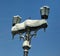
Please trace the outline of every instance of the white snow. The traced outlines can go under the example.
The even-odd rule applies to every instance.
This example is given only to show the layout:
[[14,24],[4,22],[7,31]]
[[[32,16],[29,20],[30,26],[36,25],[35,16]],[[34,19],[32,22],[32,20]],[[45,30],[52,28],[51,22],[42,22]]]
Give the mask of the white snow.
[[31,27],[35,27],[40,26],[45,23],[47,24],[47,21],[45,19],[39,20],[34,20],[29,19],[25,20],[25,21],[21,23],[17,23],[16,25],[12,27],[11,31],[16,31],[25,29],[27,26]]
[[36,27],[41,25],[45,23],[47,23],[47,21],[45,20],[26,20],[25,23],[26,26],[32,27]]

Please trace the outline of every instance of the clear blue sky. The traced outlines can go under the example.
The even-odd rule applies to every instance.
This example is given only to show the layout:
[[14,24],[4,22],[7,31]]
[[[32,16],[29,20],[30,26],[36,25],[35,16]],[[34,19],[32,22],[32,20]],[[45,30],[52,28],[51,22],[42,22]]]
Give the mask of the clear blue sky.
[[11,32],[12,22],[12,17],[16,15],[20,15],[22,17],[22,21],[26,20],[29,16],[30,17],[33,19],[40,19],[41,17],[40,16],[40,12],[39,11],[41,6],[48,5],[50,8],[50,12],[48,20],[48,28],[47,28],[45,33],[43,30],[43,29],[38,31],[37,36],[37,37],[32,39],[32,44],[31,42],[32,46],[31,49],[29,51],[29,56],[60,56],[60,0],[0,0],[0,56],[23,56],[22,42],[24,41],[19,41],[18,35],[17,37],[16,35],[14,40],[12,40]]

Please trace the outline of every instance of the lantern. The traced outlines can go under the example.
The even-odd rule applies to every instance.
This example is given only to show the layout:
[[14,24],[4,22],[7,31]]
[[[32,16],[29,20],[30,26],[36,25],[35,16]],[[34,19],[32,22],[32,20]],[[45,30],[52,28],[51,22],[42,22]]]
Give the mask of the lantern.
[[42,20],[43,19],[48,19],[49,12],[50,8],[48,6],[44,6],[40,8],[40,12]]

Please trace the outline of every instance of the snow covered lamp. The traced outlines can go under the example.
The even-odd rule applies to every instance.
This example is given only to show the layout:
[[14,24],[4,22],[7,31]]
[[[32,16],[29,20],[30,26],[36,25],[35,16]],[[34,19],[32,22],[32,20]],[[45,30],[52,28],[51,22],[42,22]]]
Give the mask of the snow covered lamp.
[[23,41],[23,46],[22,46],[24,50],[24,55],[22,56],[28,56],[28,52],[31,47],[31,40],[33,36],[35,37],[37,33],[37,31],[38,31],[43,28],[45,32],[45,28],[46,29],[48,25],[47,20],[44,19],[48,19],[48,16],[50,8],[48,6],[44,6],[43,8],[42,6],[40,10],[41,16],[42,19],[40,20],[41,19],[37,20],[39,19],[36,20],[28,19],[23,22],[21,22],[21,17],[19,16],[18,15],[13,17],[13,19],[11,31],[12,35],[12,39],[14,39],[14,36],[17,34],[21,35],[19,36],[20,40],[23,39],[24,43]]
[[12,40],[14,37],[14,35],[18,33],[17,28],[15,28],[16,26],[15,25],[21,22],[21,17],[18,15],[14,16],[13,15],[12,26],[11,32],[12,30],[11,34],[12,32]]
[[13,16],[12,26],[14,26],[16,24],[21,22],[21,18],[18,14],[17,16]]
[[48,19],[49,12],[50,8],[48,6],[44,6],[40,8],[40,12],[42,20],[43,19]]

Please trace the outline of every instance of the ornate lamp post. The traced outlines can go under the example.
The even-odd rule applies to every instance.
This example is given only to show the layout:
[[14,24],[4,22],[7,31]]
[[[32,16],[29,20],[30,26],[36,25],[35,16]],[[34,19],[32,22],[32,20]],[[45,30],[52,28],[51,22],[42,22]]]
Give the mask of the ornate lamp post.
[[[21,23],[21,17],[19,16],[18,15],[13,17],[13,21],[11,30],[13,38],[14,40],[14,36],[17,34],[21,35],[20,36],[20,39],[23,39],[23,46],[22,46],[24,50],[24,55],[22,56],[28,56],[28,52],[31,47],[31,40],[33,36],[36,36],[38,30],[42,29],[43,27],[44,29],[47,28],[48,24],[47,25],[47,20],[45,19],[48,19],[49,9],[51,9],[47,6],[44,6],[40,8],[41,18],[41,20],[34,20],[28,19]],[[33,32],[33,33],[32,34],[32,32]],[[24,36],[24,34],[25,34],[25,35]]]

